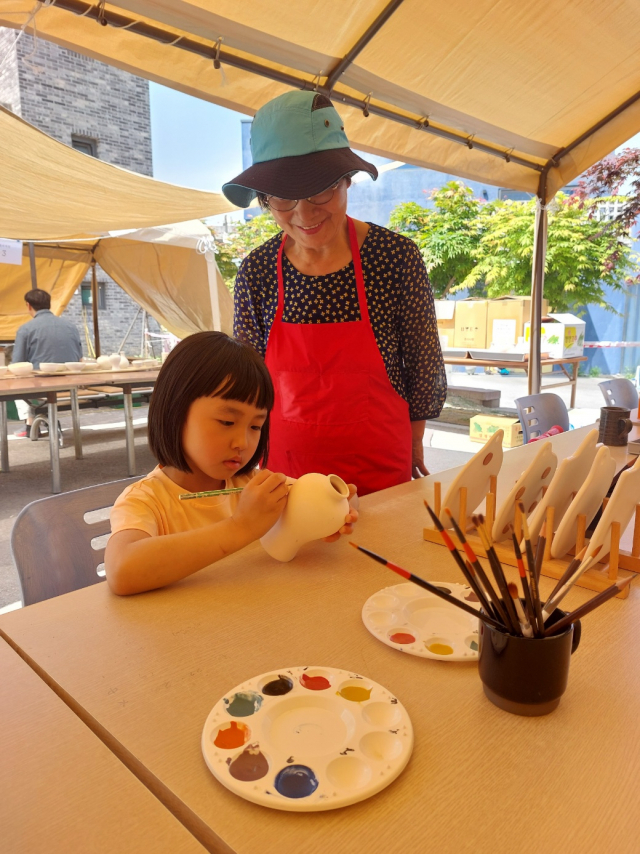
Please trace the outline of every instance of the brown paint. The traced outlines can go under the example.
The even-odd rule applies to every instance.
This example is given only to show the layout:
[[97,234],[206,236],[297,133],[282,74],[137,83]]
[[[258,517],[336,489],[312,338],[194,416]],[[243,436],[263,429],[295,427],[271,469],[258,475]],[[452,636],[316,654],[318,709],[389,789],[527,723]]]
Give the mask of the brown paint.
[[542,479],[546,479],[548,476],[551,470],[551,467],[547,467],[543,472],[541,477]]
[[257,743],[252,743],[235,759],[229,763],[229,773],[236,779],[242,781],[254,781],[262,778],[269,772],[269,767],[267,759],[261,752]]
[[493,453],[489,453],[483,460],[483,465],[485,465],[485,466],[489,464],[493,458]]
[[517,493],[516,492],[515,500],[520,500],[525,492],[526,490],[526,486],[525,488],[524,486],[519,489]]

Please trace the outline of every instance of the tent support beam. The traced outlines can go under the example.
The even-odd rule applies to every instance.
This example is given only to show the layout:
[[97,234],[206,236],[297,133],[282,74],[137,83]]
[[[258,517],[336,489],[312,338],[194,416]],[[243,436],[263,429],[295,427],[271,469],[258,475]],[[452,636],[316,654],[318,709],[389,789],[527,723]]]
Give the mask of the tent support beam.
[[367,29],[356,43],[340,61],[328,75],[325,84],[323,88],[329,92],[332,91],[338,79],[384,25],[397,9],[402,4],[403,0],[391,0],[375,21]]
[[541,175],[537,196],[532,275],[530,341],[528,380],[528,395],[539,394],[541,390],[541,323],[547,241],[548,222],[547,201],[547,180],[548,168]]
[[[91,5],[81,0],[56,0],[56,7],[80,16],[110,24],[119,29],[126,28],[128,32],[154,40],[178,50],[185,50],[203,57],[211,61],[218,60],[223,64],[244,70],[291,87],[311,91],[318,91],[349,106],[362,110],[365,104],[365,95],[358,97],[329,90],[309,80],[218,49],[215,44],[208,45],[187,36],[181,37],[179,33],[144,23],[112,11],[105,13],[100,4]],[[443,128],[433,126],[421,116],[416,118],[367,102],[367,109],[369,113],[479,151],[538,172],[542,172],[543,165],[511,153],[510,149],[503,149],[471,139],[467,135]]]
[[30,269],[32,289],[36,290],[38,289],[37,278],[37,272],[35,258],[35,249],[33,241],[30,241],[28,245],[29,249]]
[[94,344],[95,356],[96,358],[101,355],[98,319],[98,299],[99,299],[97,278],[96,271],[96,263],[95,258],[92,258],[91,267],[91,283],[92,305],[93,326],[94,334]]

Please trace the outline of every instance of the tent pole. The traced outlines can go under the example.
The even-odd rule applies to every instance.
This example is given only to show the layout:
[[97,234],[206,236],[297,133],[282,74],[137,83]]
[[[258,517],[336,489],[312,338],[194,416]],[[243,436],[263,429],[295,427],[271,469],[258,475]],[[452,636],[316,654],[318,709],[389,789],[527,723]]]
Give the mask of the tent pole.
[[34,244],[32,241],[28,243],[29,248],[30,268],[32,289],[38,289],[37,278],[37,274],[35,258],[35,249]]
[[532,273],[531,323],[530,328],[530,343],[528,381],[528,395],[539,394],[541,390],[541,328],[542,306],[547,241],[548,217],[546,199],[546,182],[547,174],[546,169],[541,176],[536,203],[536,211]]
[[92,258],[91,267],[91,282],[92,304],[92,309],[94,336],[94,344],[95,356],[96,358],[101,355],[98,319],[98,288],[96,272],[96,263],[95,258]]

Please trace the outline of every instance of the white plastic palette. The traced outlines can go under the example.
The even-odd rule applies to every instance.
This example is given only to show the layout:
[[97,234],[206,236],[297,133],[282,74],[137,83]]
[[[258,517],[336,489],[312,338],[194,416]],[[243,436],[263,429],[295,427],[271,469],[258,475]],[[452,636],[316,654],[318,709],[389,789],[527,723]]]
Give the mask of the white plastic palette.
[[[472,661],[478,659],[478,620],[413,583],[409,582],[385,588],[372,596],[365,602],[361,617],[367,629],[378,639],[390,647],[416,656],[445,661]],[[431,582],[472,607],[479,608],[479,604],[471,588],[460,584],[445,582]]]
[[322,811],[346,806],[372,796],[394,781],[407,764],[413,747],[413,729],[407,712],[392,694],[373,680],[345,670],[315,667],[294,667],[260,675],[237,686],[218,702],[207,717],[202,736],[202,751],[209,769],[224,786],[249,801],[272,808],[291,811]]

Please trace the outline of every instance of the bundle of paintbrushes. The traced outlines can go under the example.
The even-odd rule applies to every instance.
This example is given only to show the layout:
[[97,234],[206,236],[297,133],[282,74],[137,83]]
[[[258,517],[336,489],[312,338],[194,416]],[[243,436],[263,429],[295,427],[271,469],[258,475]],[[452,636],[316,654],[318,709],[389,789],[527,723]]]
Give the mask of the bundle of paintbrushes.
[[472,614],[497,629],[513,635],[534,638],[541,638],[553,635],[615,596],[630,583],[632,577],[619,580],[575,610],[552,623],[547,622],[578,578],[592,565],[596,555],[583,562],[586,547],[573,559],[545,602],[540,597],[539,580],[546,540],[544,526],[537,542],[534,555],[523,505],[519,505],[523,531],[524,559],[518,538],[513,533],[513,544],[523,595],[521,599],[516,584],[507,582],[502,565],[493,547],[482,515],[473,516],[472,520],[484,549],[493,581],[485,571],[449,508],[445,509],[465,554],[465,558],[461,555],[449,534],[429,504],[425,501],[426,508],[443,541],[478,600],[484,613],[480,613],[441,589],[375,553],[350,542],[352,546],[393,571],[453,605]]

